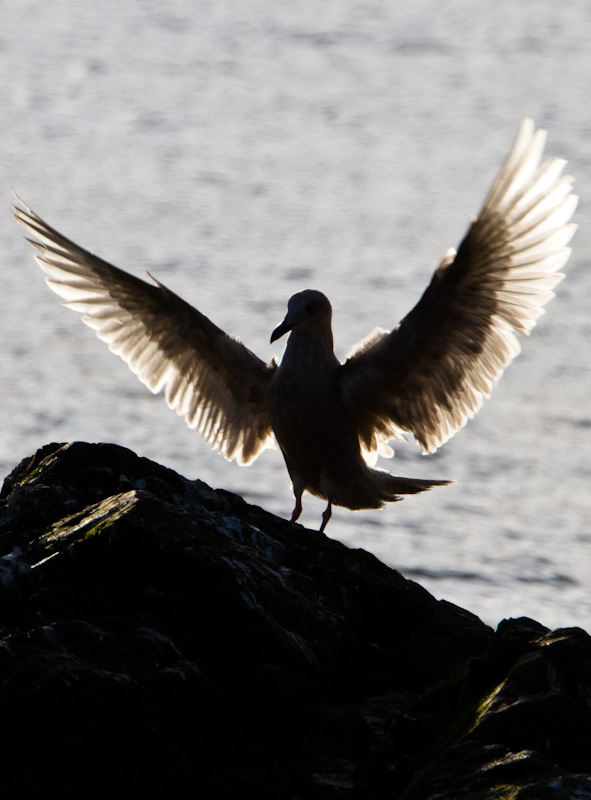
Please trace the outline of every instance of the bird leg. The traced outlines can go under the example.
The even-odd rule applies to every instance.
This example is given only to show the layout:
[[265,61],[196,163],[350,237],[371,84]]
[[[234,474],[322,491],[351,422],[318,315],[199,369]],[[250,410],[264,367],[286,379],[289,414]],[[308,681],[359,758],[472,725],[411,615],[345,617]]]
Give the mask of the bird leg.
[[331,517],[332,511],[332,505],[330,501],[329,501],[327,506],[325,510],[322,515],[322,524],[318,532],[323,533]]
[[290,522],[295,522],[299,517],[302,511],[302,492],[295,495],[296,499],[296,503],[291,516]]

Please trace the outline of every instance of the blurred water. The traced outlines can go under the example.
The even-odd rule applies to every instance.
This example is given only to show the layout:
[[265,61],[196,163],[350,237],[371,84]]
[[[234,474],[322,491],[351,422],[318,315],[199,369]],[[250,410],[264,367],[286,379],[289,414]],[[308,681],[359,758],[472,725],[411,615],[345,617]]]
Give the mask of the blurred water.
[[[415,444],[402,445],[386,468],[403,475],[455,479],[458,483],[373,513],[336,509],[327,532],[350,545],[366,547],[438,596],[467,607],[492,625],[505,616],[531,615],[549,626],[578,625],[591,629],[589,460],[591,435],[589,347],[591,122],[589,116],[591,6],[584,0],[559,5],[549,0],[475,2],[420,0],[405,5],[378,0],[333,0],[284,4],[265,0],[180,2],[60,0],[0,0],[0,169],[2,178],[48,221],[76,241],[135,274],[150,271],[264,358],[270,358],[269,333],[283,317],[288,296],[301,288],[318,288],[331,297],[338,354],[342,356],[376,325],[391,327],[418,299],[445,249],[458,243],[525,115],[549,130],[548,154],[568,157],[581,199],[574,253],[556,298],[480,415],[434,456],[422,459]],[[292,510],[291,488],[278,451],[267,452],[248,470],[223,461],[140,383],[46,287],[8,210],[0,217],[2,423],[0,427],[1,475],[46,441],[114,441],[208,483],[240,492],[249,500],[285,516]],[[302,521],[317,527],[323,503],[308,496]]]

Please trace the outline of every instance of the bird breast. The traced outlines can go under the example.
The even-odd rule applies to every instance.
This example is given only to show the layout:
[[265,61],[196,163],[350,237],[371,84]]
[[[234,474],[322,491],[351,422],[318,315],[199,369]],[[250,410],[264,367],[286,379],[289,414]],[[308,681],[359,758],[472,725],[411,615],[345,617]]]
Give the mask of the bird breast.
[[285,357],[273,378],[268,391],[268,410],[272,427],[293,479],[296,474],[305,484],[308,489],[319,488],[322,474],[334,459],[361,459],[358,436],[342,402],[337,375],[339,364],[334,354],[330,361],[306,358],[293,360]]

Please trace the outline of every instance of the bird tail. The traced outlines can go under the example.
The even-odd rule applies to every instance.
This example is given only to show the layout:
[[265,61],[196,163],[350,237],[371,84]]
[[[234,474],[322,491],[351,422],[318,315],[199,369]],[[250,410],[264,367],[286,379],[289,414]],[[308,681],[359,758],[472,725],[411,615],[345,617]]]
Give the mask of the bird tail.
[[388,502],[395,502],[403,499],[405,495],[417,494],[431,489],[436,486],[450,485],[454,481],[444,480],[429,480],[395,476],[385,471],[377,470],[371,470],[372,480],[378,492],[383,503]]
[[384,507],[386,503],[400,501],[407,495],[421,493],[434,487],[447,485],[454,482],[445,480],[428,480],[394,476],[387,471],[369,468],[364,464],[361,473],[356,473],[353,480],[348,481],[338,480],[324,480],[322,493],[318,495],[328,499],[333,504],[355,510]]

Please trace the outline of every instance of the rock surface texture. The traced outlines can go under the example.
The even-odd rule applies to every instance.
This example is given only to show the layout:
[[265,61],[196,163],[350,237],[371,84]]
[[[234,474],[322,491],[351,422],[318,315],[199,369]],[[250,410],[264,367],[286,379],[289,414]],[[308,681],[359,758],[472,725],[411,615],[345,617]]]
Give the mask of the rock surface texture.
[[505,620],[495,632],[470,613],[440,600],[368,554],[277,518],[227,492],[213,490],[115,445],[50,444],[22,462],[3,483],[0,517],[0,710],[4,737],[0,765],[5,796],[28,798],[55,791],[64,796],[247,798],[344,798],[424,800],[591,798],[591,638],[580,629],[551,631],[529,619]]

